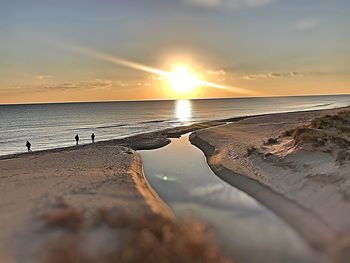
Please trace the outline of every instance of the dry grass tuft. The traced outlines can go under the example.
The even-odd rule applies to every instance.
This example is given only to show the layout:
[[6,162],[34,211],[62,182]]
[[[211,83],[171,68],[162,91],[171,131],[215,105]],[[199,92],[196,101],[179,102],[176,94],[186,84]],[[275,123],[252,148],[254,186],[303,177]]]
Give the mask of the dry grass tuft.
[[75,209],[76,208],[70,207],[60,207],[41,213],[40,217],[46,224],[48,226],[69,229],[67,230],[77,231],[82,228],[84,219],[84,215],[83,211]]
[[286,131],[281,135],[284,137],[292,136],[294,145],[300,148],[313,151],[318,150],[331,153],[335,156],[337,162],[342,165],[350,160],[350,154],[349,150],[350,144],[350,111],[344,111],[334,115],[328,115],[314,119],[308,127],[298,127],[298,128]]
[[333,129],[337,130],[339,132],[346,133],[350,131],[350,111],[345,111],[341,112],[336,115],[327,115],[323,117],[317,118],[312,121],[311,126],[312,128],[328,130]]
[[296,129],[291,129],[284,131],[282,135],[284,137],[288,137],[293,135],[295,130]]
[[340,163],[341,164],[343,164],[350,161],[350,151],[349,149],[345,150],[347,149],[339,151],[339,153],[338,153],[336,161]]
[[113,222],[113,226],[127,228],[128,234],[123,237],[123,241],[121,247],[114,255],[118,262],[126,262],[130,263],[143,262],[147,263],[156,262],[172,263],[179,262],[200,262],[204,263],[217,262],[228,262],[228,260],[221,256],[218,248],[213,239],[208,233],[206,227],[202,224],[194,220],[190,220],[179,222],[175,222],[166,218],[154,214],[136,218],[131,218],[125,215],[114,218]]
[[[81,212],[69,210],[62,214],[57,212],[57,213],[47,215],[43,218],[48,224],[56,227],[60,227],[65,231],[67,228],[72,230],[47,243],[47,247],[42,248],[41,262],[50,263],[59,263],[63,262],[72,263],[103,262],[110,263],[114,262],[123,263],[134,263],[138,262],[151,263],[157,262],[166,263],[176,263],[180,262],[185,263],[227,263],[232,261],[222,255],[215,241],[206,226],[193,219],[176,221],[156,214],[145,214],[141,216],[128,215],[117,209],[102,209],[97,213],[95,223],[91,224],[83,224],[81,220],[83,219]],[[84,251],[86,234],[93,232],[100,227],[110,229],[108,232],[113,233],[119,242],[114,241],[99,245],[91,251]],[[76,224],[71,225],[71,220],[80,224]]]
[[254,153],[258,151],[257,150],[255,147],[249,147],[251,148],[247,148],[247,150],[246,157],[250,156]]
[[303,145],[310,144],[314,147],[320,147],[325,146],[327,141],[332,139],[332,136],[329,135],[325,132],[324,131],[312,128],[304,127],[298,127],[300,128],[296,128],[293,134],[294,144],[297,145],[301,146]]
[[50,241],[46,245],[46,246],[40,254],[39,257],[38,262],[47,263],[79,263],[77,262],[85,263],[92,262],[83,258],[80,251],[79,246],[80,241],[78,236],[73,234],[64,234],[58,238]]
[[279,143],[277,142],[279,141],[275,138],[270,138],[263,144],[267,145],[271,145]]
[[347,237],[342,238],[339,242],[331,252],[331,262],[342,263],[346,263],[350,262],[350,236],[345,236]]

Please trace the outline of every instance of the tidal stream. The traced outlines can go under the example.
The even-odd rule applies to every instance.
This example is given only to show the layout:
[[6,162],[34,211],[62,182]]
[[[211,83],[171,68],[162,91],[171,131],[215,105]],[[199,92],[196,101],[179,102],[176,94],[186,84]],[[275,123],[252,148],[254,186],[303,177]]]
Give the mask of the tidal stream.
[[306,243],[291,227],[272,212],[247,194],[221,180],[208,167],[204,154],[197,148],[189,143],[189,135],[183,135],[180,139],[173,139],[170,144],[162,148],[154,150],[140,151],[144,170],[147,179],[152,187],[177,216],[190,215],[209,225],[214,233],[217,240],[226,254],[230,256],[238,262],[250,263],[273,262],[323,262],[319,255],[313,252]]

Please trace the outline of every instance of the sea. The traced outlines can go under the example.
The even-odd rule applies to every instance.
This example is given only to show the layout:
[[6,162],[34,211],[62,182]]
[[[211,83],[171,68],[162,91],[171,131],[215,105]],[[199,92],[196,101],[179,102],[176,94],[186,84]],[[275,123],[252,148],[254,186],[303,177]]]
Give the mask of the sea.
[[75,103],[68,103],[5,105],[0,105],[0,155],[7,155],[26,151],[26,140],[31,142],[33,151],[75,145],[75,134],[79,135],[81,144],[91,143],[91,133],[96,135],[95,141],[101,141],[125,137],[137,134],[204,121],[211,120],[270,113],[326,109],[348,106],[350,105],[350,94],[348,95],[306,96],[280,97],[247,98],[213,99],[179,100],[140,101],[97,102]]

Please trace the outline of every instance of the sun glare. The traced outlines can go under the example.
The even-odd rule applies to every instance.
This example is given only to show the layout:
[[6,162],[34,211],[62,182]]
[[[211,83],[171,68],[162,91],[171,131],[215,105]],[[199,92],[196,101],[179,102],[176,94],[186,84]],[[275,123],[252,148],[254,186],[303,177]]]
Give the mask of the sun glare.
[[177,120],[181,122],[187,122],[191,120],[192,116],[192,108],[191,101],[189,100],[178,100],[175,102],[175,106],[176,116]]
[[172,90],[176,93],[182,95],[186,94],[190,94],[194,89],[198,87],[198,81],[195,75],[190,71],[189,71],[187,67],[181,66],[175,66],[173,70],[169,72],[169,75],[167,79]]

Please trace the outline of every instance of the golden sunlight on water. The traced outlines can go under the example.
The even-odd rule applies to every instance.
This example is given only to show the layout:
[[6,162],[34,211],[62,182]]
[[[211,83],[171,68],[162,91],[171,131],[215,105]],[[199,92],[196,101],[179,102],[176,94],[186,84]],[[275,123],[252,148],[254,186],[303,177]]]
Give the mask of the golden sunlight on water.
[[175,103],[175,112],[177,120],[181,122],[187,122],[191,120],[192,116],[192,108],[191,101],[189,100],[177,100]]

